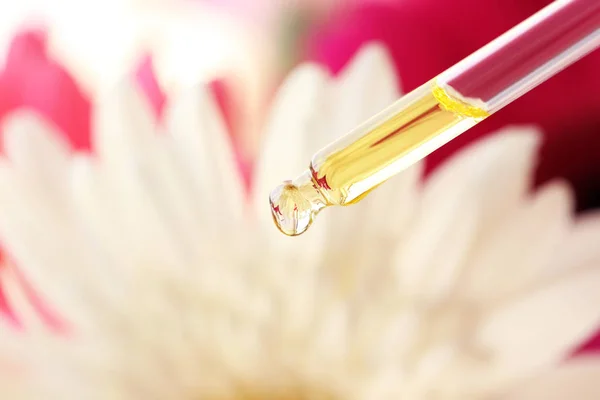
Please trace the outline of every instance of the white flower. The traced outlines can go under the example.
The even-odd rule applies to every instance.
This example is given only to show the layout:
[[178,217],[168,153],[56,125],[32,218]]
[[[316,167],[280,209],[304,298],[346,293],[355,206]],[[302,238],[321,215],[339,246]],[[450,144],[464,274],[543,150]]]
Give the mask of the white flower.
[[5,328],[0,339],[0,394],[9,399],[136,399],[407,399],[552,398],[599,398],[600,360],[592,358],[563,362],[577,345],[596,330],[600,317],[600,217],[573,217],[569,190],[562,183],[552,183],[531,194],[527,192],[539,139],[533,128],[511,128],[466,150],[421,184],[419,165],[394,178],[356,206],[324,212],[312,229],[300,238],[285,238],[272,226],[267,197],[272,185],[303,170],[313,152],[398,97],[391,67],[380,47],[364,50],[338,80],[314,66],[299,67],[286,82],[274,104],[250,199],[243,191],[216,108],[203,87],[190,87],[172,96],[163,127],[157,127],[136,89],[125,84],[98,101],[94,127],[96,155],[73,155],[44,122],[21,112],[4,125],[7,156],[0,166],[0,239],[17,268],[66,323],[66,332],[56,333],[42,325],[26,299],[13,265],[6,265],[2,277],[10,301],[26,324],[23,332]]

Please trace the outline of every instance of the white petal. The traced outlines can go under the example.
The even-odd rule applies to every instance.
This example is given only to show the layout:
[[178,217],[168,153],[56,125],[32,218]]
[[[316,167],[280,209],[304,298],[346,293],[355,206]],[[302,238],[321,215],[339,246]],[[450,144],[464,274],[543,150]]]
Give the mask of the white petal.
[[[14,259],[26,276],[31,281],[33,286],[43,291],[43,297],[58,301],[62,304],[68,303],[67,294],[63,289],[61,283],[56,281],[56,273],[60,270],[59,280],[64,278],[68,280],[78,271],[72,271],[77,255],[70,246],[76,247],[69,222],[44,201],[43,195],[35,188],[22,181],[14,169],[4,164],[0,164],[0,226],[0,238],[7,253]],[[52,294],[48,297],[44,296],[46,292]]]
[[409,234],[397,249],[393,262],[398,268],[396,272],[400,285],[400,291],[410,296],[424,297],[435,302],[437,297],[444,296],[448,290],[452,289],[456,275],[463,264],[474,239],[477,226],[478,208],[477,202],[466,193],[456,189],[462,184],[455,182],[454,190],[448,190],[443,200],[436,202],[427,197],[427,187],[418,208],[418,216],[410,228]]
[[433,346],[424,353],[419,360],[414,372],[414,376],[411,376],[411,385],[424,388],[424,392],[431,390],[430,388],[435,387],[435,381],[448,367],[456,355],[458,348],[451,345],[447,346],[441,345]]
[[504,398],[508,400],[564,400],[568,399],[587,400],[596,400],[600,398],[600,358],[591,356],[572,360],[522,385]]
[[181,265],[186,254],[183,243],[179,242],[170,217],[174,212],[168,198],[164,198],[165,190],[164,183],[170,178],[163,173],[162,154],[165,150],[160,148],[158,141],[158,128],[153,120],[149,106],[134,86],[127,82],[123,82],[115,88],[114,92],[100,98],[94,122],[95,143],[100,157],[101,173],[110,185],[114,196],[115,208],[120,212],[116,217],[122,219],[123,227],[121,234],[129,240],[128,250],[139,257],[139,263],[147,262],[147,243],[153,243],[153,261],[160,265]]
[[525,377],[562,359],[578,345],[596,331],[600,322],[600,268],[596,267],[578,271],[569,276],[559,279],[553,284],[498,306],[483,317],[475,343],[479,344],[491,356],[494,370],[490,371],[490,379],[497,384],[504,384],[508,381]]
[[[410,230],[412,219],[417,210],[420,193],[419,188],[423,164],[419,163],[404,171],[386,182],[371,193],[357,205],[353,206],[358,208],[359,217],[363,222],[359,229],[355,229],[360,222],[349,216],[350,222],[346,225],[349,231],[341,233],[355,245],[351,247],[340,243],[342,254],[346,254],[346,258],[353,261],[357,274],[356,279],[384,283],[382,276],[384,269],[388,269],[387,273],[392,273],[390,260],[394,252],[389,250],[399,246],[402,240],[407,238],[412,234]],[[374,286],[370,290],[377,290]],[[344,209],[340,212],[349,212]]]
[[305,65],[296,69],[287,79],[276,98],[268,121],[262,150],[256,167],[255,180],[253,191],[253,205],[259,228],[265,235],[274,265],[286,265],[290,272],[285,272],[280,279],[286,274],[303,274],[298,266],[314,268],[322,257],[324,246],[324,237],[328,234],[327,225],[318,222],[303,235],[295,238],[284,237],[274,226],[269,208],[268,195],[272,189],[286,179],[292,179],[306,170],[309,166],[312,153],[318,149],[310,147],[311,138],[326,119],[322,105],[329,85],[327,74],[321,69],[312,65]]
[[[85,241],[91,244],[88,250],[96,261],[103,265],[104,276],[106,280],[124,281],[124,273],[133,267],[135,271],[149,263],[156,267],[179,269],[179,273],[188,273],[190,279],[198,266],[203,264],[202,256],[208,261],[212,243],[200,225],[200,218],[194,213],[195,209],[189,202],[193,202],[193,197],[185,192],[176,172],[168,170],[169,162],[157,154],[155,170],[151,173],[155,186],[163,190],[162,195],[155,199],[158,210],[165,224],[158,233],[162,235],[171,235],[171,240],[176,239],[179,253],[176,259],[161,259],[161,243],[150,242],[156,238],[143,231],[143,226],[137,227],[128,225],[126,219],[130,216],[128,207],[135,201],[135,197],[118,198],[123,193],[112,185],[102,165],[89,157],[77,157],[73,159],[71,168],[72,208]],[[167,153],[167,142],[163,147],[163,152]],[[133,234],[127,234],[129,228]],[[124,169],[123,174],[129,173]]]
[[3,398],[20,400],[31,399],[35,397],[25,396],[31,386],[31,378],[29,360],[31,346],[30,335],[18,329],[13,326],[9,326],[3,317],[0,321],[0,392]]
[[170,102],[165,115],[167,129],[174,139],[174,149],[180,158],[182,170],[186,174],[181,178],[187,180],[198,201],[197,207],[207,219],[213,218],[212,226],[224,223],[229,227],[235,227],[243,218],[246,211],[246,201],[240,173],[235,162],[231,144],[219,110],[211,93],[205,85],[193,85],[178,93]]
[[32,185],[44,191],[48,201],[56,202],[53,207],[64,206],[66,168],[68,164],[69,146],[55,130],[38,116],[28,112],[16,112],[9,117],[4,124],[4,140],[6,152],[14,167],[21,177]]
[[562,245],[567,234],[570,223],[571,200],[569,188],[564,184],[557,182],[540,189],[524,207],[511,215],[477,248],[469,261],[468,274],[461,286],[461,295],[479,302],[490,302],[508,295],[535,283]]
[[[177,237],[182,252],[188,257],[193,257],[192,263],[199,263],[203,247],[210,246],[211,237],[219,231],[219,227],[206,223],[211,219],[221,225],[223,230],[230,231],[239,227],[245,207],[240,197],[242,188],[240,181],[235,178],[237,171],[230,170],[231,183],[236,183],[231,188],[235,187],[238,193],[226,198],[221,198],[217,196],[218,202],[214,202],[207,208],[197,200],[208,196],[206,191],[202,192],[195,191],[190,184],[190,169],[182,162],[171,138],[166,136],[156,137],[154,142],[155,162],[152,175],[153,185],[158,190],[154,193],[157,204],[157,209],[160,209],[164,219],[168,222],[171,234]],[[228,190],[220,190],[216,181],[212,189],[226,197]],[[226,172],[223,167],[216,164],[213,168]],[[222,212],[216,212],[220,207],[224,208]],[[223,187],[230,186],[221,182]],[[200,240],[205,246],[199,246]],[[213,228],[212,233],[209,227]],[[232,208],[236,210],[230,212]]]
[[593,212],[579,217],[570,231],[560,245],[549,265],[543,273],[548,277],[552,277],[567,273],[578,267],[589,265],[600,265],[600,246],[598,246],[600,239],[600,212]]
[[261,216],[261,222],[267,221],[272,224],[268,203],[268,195],[272,189],[286,179],[294,179],[308,168],[312,155],[319,148],[311,148],[309,144],[313,135],[320,130],[319,125],[326,121],[327,115],[323,113],[322,104],[329,85],[327,74],[321,69],[312,65],[303,65],[292,72],[280,89],[270,113],[264,136],[264,140],[255,173],[254,204],[257,215]]
[[532,173],[537,161],[536,153],[539,147],[541,134],[537,129],[529,127],[506,127],[497,132],[492,136],[478,141],[462,150],[443,165],[429,178],[425,195],[434,208],[436,203],[443,204],[446,192],[464,191],[481,205],[482,234],[488,226],[492,227],[518,206],[529,188],[532,178]]
[[15,314],[25,330],[29,333],[34,333],[46,330],[43,322],[39,313],[32,304],[25,291],[20,280],[15,271],[14,266],[2,265],[0,268],[0,284],[5,295],[10,308]]
[[77,216],[77,220],[81,229],[86,235],[86,240],[92,241],[97,251],[95,255],[102,263],[119,265],[122,269],[128,267],[135,263],[135,257],[131,257],[129,249],[133,246],[131,242],[136,239],[128,235],[116,234],[116,232],[126,232],[127,227],[119,216],[123,212],[118,209],[118,203],[115,199],[117,194],[111,191],[111,186],[106,184],[105,175],[102,174],[103,170],[94,159],[84,156],[79,156],[71,159],[70,176],[72,203],[72,212]]
[[[395,312],[391,312],[382,305],[380,311],[374,308],[362,310],[363,315],[360,322],[355,329],[358,333],[352,335],[352,347],[366,355],[366,364],[373,362],[381,368],[393,367],[399,369],[409,369],[406,362],[420,339],[423,328],[427,329],[421,314],[416,308],[406,307],[397,307]],[[398,300],[396,305],[402,301]]]
[[392,62],[385,48],[378,44],[370,44],[361,48],[335,81],[330,103],[329,124],[327,131],[321,131],[330,140],[334,140],[343,135],[381,111],[400,97],[396,75]]
[[403,245],[397,248],[395,263],[404,292],[420,296],[444,295],[453,285],[465,264],[469,251],[483,236],[488,227],[516,206],[524,193],[534,150],[537,143],[537,136],[531,131],[507,131],[477,143],[449,161],[430,177],[425,186],[417,214],[411,228],[411,234]]
[[42,169],[50,169],[46,173],[54,174],[54,178],[59,178],[61,170],[65,167],[70,150],[69,146],[53,128],[36,114],[21,111],[12,114],[4,121],[4,128],[6,132],[4,136],[4,144],[6,152],[15,165],[33,173]]

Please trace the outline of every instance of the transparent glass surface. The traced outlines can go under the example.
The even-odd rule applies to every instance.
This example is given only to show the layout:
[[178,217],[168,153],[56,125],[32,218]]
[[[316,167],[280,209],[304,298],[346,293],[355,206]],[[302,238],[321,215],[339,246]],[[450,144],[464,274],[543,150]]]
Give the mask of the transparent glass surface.
[[358,202],[371,191],[391,177],[423,158],[501,108],[600,46],[600,0],[558,0],[445,72],[405,96],[380,113],[314,155],[308,169],[293,181],[285,181],[270,194],[271,211],[276,224],[282,232],[288,235],[299,235],[307,229],[321,210],[331,205],[348,205]]
[[485,109],[490,113],[495,112],[600,46],[600,0],[558,0],[438,76],[438,81],[440,85]]

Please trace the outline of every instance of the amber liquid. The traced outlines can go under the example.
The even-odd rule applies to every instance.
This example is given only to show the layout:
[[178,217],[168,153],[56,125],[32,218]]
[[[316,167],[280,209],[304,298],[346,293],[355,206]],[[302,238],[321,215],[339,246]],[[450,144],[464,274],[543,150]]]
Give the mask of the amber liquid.
[[433,82],[429,82],[405,96],[385,110],[316,154],[311,162],[310,170],[293,181],[284,182],[271,193],[270,200],[273,217],[278,228],[287,235],[298,235],[306,230],[318,212],[327,206],[352,204],[358,202],[371,191],[391,177],[423,158],[488,116],[485,110],[462,98],[450,88],[442,88]]
[[[369,191],[473,126],[488,115],[484,110],[452,97],[437,85],[428,84],[409,94],[411,98],[398,101],[406,103],[393,105],[391,109],[375,117],[365,124],[368,129],[360,128],[346,137],[319,152],[313,159],[311,167],[314,179],[320,190],[331,205],[343,205],[352,204],[363,198]],[[348,143],[350,137],[356,137],[355,141]],[[361,129],[365,134],[359,134]]]

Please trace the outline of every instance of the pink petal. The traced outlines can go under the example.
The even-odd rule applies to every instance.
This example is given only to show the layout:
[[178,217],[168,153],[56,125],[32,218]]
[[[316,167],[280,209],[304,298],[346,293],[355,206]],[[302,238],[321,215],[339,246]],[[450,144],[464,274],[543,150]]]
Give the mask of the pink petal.
[[0,318],[4,318],[11,325],[17,328],[21,326],[18,319],[7,300],[4,290],[0,284],[0,313],[1,317]]
[[48,56],[46,48],[46,38],[44,33],[29,31],[19,35],[13,40],[8,54],[6,67],[0,74],[0,122],[7,113],[20,108],[26,108],[35,110],[54,123],[76,149],[87,151],[90,147],[90,124],[91,106],[89,101],[72,76],[59,64]]
[[157,116],[160,119],[162,115],[166,101],[166,97],[156,78],[154,70],[153,61],[150,56],[145,56],[137,70],[137,79],[142,89],[145,93]]
[[[67,333],[67,324],[58,316],[61,315],[46,302],[40,296],[16,266],[13,270],[20,289],[30,303],[32,307],[36,312],[43,324],[56,332],[63,333]],[[0,282],[0,317],[2,317],[18,330],[24,328],[18,314],[12,307],[9,300],[6,296],[1,279]],[[0,252],[0,258],[5,259],[4,254]],[[10,259],[8,262],[15,265]],[[7,265],[3,261],[1,265]]]
[[[234,100],[231,87],[226,79],[216,79],[208,83],[210,88],[220,109],[230,137],[237,163],[247,189],[250,187],[251,163],[244,158],[240,149],[239,138],[239,134],[235,122],[235,118],[237,106]],[[162,117],[167,99],[167,98],[156,77],[152,57],[147,55],[142,61],[137,69],[136,76],[139,84],[146,95],[156,114],[159,121]]]
[[46,301],[45,302],[27,280],[25,276],[16,268],[16,273],[22,288],[33,307],[37,312],[45,325],[56,332],[63,333],[67,333],[67,323],[60,318],[60,313],[55,310]]
[[[18,109],[24,108],[36,111],[55,124],[76,150],[90,150],[90,121],[91,107],[90,103],[73,78],[66,70],[56,62],[48,57],[46,49],[46,36],[43,32],[29,31],[15,37],[10,47],[5,68],[0,73],[0,123],[7,114]],[[30,289],[29,294],[42,316],[50,326],[58,326],[58,322],[47,308]],[[0,310],[9,320],[18,325],[18,319],[13,313],[0,287]]]
[[600,352],[600,331],[599,331],[578,349],[575,353],[575,355],[590,353]]
[[210,82],[210,87],[221,111],[232,143],[233,149],[237,164],[248,193],[251,185],[252,165],[251,161],[245,158],[241,149],[240,140],[240,135],[245,134],[236,124],[236,114],[235,112],[238,107],[233,96],[231,87],[226,79],[217,79]]

